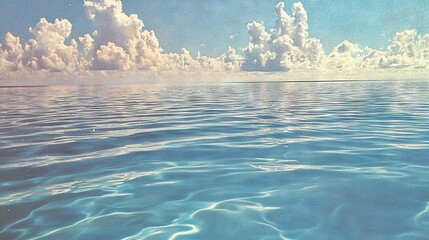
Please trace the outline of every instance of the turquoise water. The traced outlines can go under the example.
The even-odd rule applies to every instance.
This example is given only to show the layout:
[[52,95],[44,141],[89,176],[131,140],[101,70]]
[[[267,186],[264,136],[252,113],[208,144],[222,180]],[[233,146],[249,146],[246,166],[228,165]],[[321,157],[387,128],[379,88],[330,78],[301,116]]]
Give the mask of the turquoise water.
[[0,239],[224,239],[429,239],[429,81],[409,82],[366,82],[221,84],[210,86],[172,86],[150,85],[122,86],[73,86],[0,89]]

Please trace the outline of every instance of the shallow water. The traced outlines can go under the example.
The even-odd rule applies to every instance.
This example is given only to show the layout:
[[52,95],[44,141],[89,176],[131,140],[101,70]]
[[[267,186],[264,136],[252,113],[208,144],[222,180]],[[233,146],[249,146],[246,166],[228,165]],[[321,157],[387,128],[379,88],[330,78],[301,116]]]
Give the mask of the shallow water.
[[125,86],[79,86],[0,89],[0,239],[285,239],[429,239],[429,83],[425,81],[411,82],[278,83],[264,84],[222,84],[210,86],[167,86],[147,85]]

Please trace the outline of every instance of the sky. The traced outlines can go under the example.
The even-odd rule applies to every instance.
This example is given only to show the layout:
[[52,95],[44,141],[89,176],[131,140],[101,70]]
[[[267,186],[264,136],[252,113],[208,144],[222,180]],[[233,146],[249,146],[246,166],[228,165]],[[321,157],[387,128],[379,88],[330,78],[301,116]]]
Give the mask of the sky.
[[[182,48],[186,49],[191,57],[196,58],[197,52],[209,58],[216,58],[233,49],[232,55],[238,54],[245,60],[235,59],[248,64],[239,64],[240,70],[271,71],[290,71],[298,60],[293,60],[294,56],[288,58],[271,56],[271,60],[276,59],[278,66],[270,66],[270,53],[274,52],[278,55],[289,54],[290,49],[278,51],[277,46],[271,42],[257,43],[251,38],[248,24],[254,21],[261,24],[273,40],[278,34],[270,30],[279,27],[275,20],[280,18],[276,11],[279,1],[265,0],[224,0],[216,1],[194,0],[165,0],[161,1],[143,0],[123,0],[121,6],[116,6],[124,16],[136,15],[145,24],[141,31],[152,29],[164,53],[176,53],[180,55],[172,58],[184,58]],[[304,30],[305,39],[315,39],[320,41],[325,56],[339,56],[334,52],[346,40],[350,51],[356,45],[360,49],[349,53],[355,58],[357,52],[361,52],[367,47],[382,51],[389,62],[379,68],[416,65],[413,63],[399,63],[396,57],[392,60],[393,53],[388,51],[398,32],[416,30],[415,38],[421,38],[429,32],[429,0],[381,0],[377,1],[369,0],[350,1],[334,0],[301,0],[305,14],[304,25],[309,27]],[[6,36],[9,31],[15,37],[19,36],[22,47],[36,35],[28,29],[39,23],[40,19],[46,18],[47,23],[54,23],[55,19],[66,19],[72,26],[69,34],[65,34],[64,44],[58,45],[61,52],[67,46],[71,46],[71,39],[75,39],[80,53],[82,48],[79,38],[89,33],[95,41],[93,58],[88,58],[88,68],[93,70],[122,69],[148,69],[159,68],[159,62],[148,64],[137,61],[129,49],[126,41],[115,42],[111,39],[101,39],[93,34],[96,29],[99,33],[100,24],[88,16],[88,5],[84,5],[83,0],[1,0],[0,5],[0,36]],[[132,64],[128,66],[118,66],[110,62],[96,63],[101,58],[95,54],[103,45],[107,45],[110,40],[115,44],[103,49],[104,53],[119,51],[124,60],[128,54]],[[31,63],[22,61],[25,69],[29,64],[33,68],[56,71],[75,69],[80,63],[75,62],[73,67],[41,67],[40,61],[36,67]],[[284,11],[293,17],[292,8],[299,1],[284,1]],[[86,0],[97,5],[116,5],[114,0]],[[427,59],[422,55],[426,46],[416,43],[421,52],[417,68],[422,69],[421,59]],[[301,55],[310,58],[308,47],[298,46]],[[263,49],[249,48],[249,44],[264,44]],[[39,60],[46,55],[32,53],[28,55]],[[295,33],[287,33],[293,41],[292,45],[296,47]],[[55,53],[62,58],[62,65],[70,64],[63,58],[64,54]],[[12,53],[4,53],[9,62],[2,66],[8,66]],[[262,60],[258,67],[249,63]],[[6,40],[2,40],[4,52],[6,48]],[[405,55],[396,51],[395,55]],[[257,30],[261,26],[252,26]],[[288,60],[295,63],[286,64]],[[146,39],[140,36],[135,39]],[[308,66],[316,64],[312,61]],[[413,42],[420,42],[414,38]],[[314,42],[312,47],[317,48]],[[361,57],[365,58],[363,52]]]
[[[249,38],[247,33],[246,24],[254,20],[262,21],[272,26],[275,19],[274,8],[278,1],[234,0],[209,1],[205,0],[165,0],[161,1],[145,0],[123,0],[124,9],[125,13],[136,13],[144,22],[147,28],[155,30],[165,51],[177,52],[184,47],[194,53],[199,50],[210,56],[218,56],[227,50],[229,45],[236,47],[244,46]],[[309,14],[309,27],[312,36],[321,39],[327,49],[331,49],[344,39],[377,49],[385,47],[396,33],[408,29],[415,29],[422,33],[429,33],[429,1],[423,0],[355,0],[351,1],[335,0],[301,0]],[[43,17],[51,21],[57,18],[64,18],[73,23],[72,39],[95,30],[92,23],[86,16],[82,1],[78,0],[1,0],[0,5],[0,36],[4,36],[8,31],[27,39],[29,38],[28,28],[34,25]],[[287,6],[291,5],[293,1],[285,1]]]

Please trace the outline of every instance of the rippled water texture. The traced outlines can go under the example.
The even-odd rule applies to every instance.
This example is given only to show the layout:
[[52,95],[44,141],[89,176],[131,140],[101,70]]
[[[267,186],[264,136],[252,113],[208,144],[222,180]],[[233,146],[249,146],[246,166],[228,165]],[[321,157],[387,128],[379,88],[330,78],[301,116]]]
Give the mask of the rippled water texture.
[[0,88],[0,239],[217,239],[429,239],[429,86],[427,81],[413,82],[282,83],[250,84],[222,84],[211,86],[83,86],[23,88]]

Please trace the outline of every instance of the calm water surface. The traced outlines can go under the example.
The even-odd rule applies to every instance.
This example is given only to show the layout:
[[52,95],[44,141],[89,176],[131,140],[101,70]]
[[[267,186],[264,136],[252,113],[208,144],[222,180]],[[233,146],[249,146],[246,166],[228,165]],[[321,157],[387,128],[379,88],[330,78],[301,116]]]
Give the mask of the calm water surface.
[[193,239],[197,240],[250,239],[429,239],[429,81],[411,82],[284,83],[258,84],[223,84],[211,86],[164,86],[148,85],[126,86],[79,86],[0,89],[0,239]]

